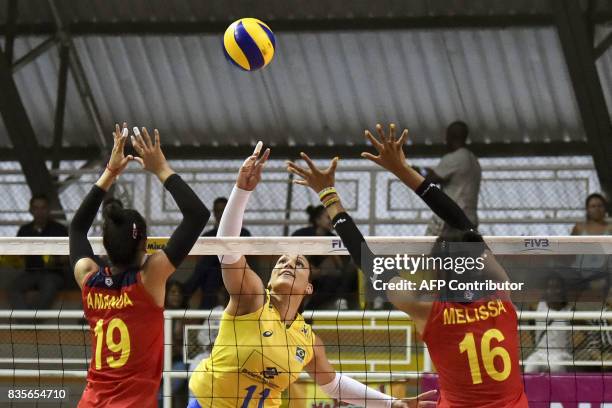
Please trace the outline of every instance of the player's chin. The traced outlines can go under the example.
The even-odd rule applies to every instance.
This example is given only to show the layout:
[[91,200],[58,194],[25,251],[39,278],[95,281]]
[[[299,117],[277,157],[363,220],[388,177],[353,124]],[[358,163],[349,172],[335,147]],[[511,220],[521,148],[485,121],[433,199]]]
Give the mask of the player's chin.
[[272,286],[273,291],[276,293],[280,293],[290,295],[300,295],[304,294],[305,289],[296,287],[295,278],[288,275],[280,276],[277,278]]

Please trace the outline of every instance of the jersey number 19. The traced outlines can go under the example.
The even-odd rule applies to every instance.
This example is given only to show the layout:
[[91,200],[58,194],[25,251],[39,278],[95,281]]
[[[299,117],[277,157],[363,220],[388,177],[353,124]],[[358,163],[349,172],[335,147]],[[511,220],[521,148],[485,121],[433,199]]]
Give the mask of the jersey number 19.
[[[106,358],[106,362],[109,368],[119,368],[125,365],[130,355],[130,338],[128,328],[124,321],[118,318],[113,318],[107,325],[106,331],[104,331],[104,319],[98,320],[94,329],[94,333],[96,338],[95,361],[95,368],[98,370],[102,369],[102,350],[105,336],[108,350],[120,356],[116,357],[111,355]],[[119,341],[115,343],[115,331],[119,333]]]

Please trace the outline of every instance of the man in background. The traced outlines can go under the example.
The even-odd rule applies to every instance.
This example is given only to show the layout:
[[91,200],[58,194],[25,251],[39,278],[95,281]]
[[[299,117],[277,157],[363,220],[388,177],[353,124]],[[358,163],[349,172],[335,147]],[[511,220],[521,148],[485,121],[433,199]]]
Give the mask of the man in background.
[[[446,145],[449,152],[442,157],[437,167],[418,170],[430,181],[441,186],[442,190],[453,200],[457,203],[474,225],[478,226],[477,207],[482,172],[478,159],[466,146],[469,130],[467,124],[461,121],[455,121],[448,126],[446,133]],[[444,222],[434,215],[426,230],[426,235],[440,235],[444,226]]]
[[[38,310],[51,308],[57,293],[64,283],[63,274],[67,261],[67,257],[31,255],[24,257],[25,269],[11,284],[9,290],[9,297],[12,308],[16,310],[31,309]],[[34,195],[30,201],[29,211],[33,217],[33,221],[21,226],[17,233],[17,237],[64,237],[68,236],[67,228],[51,218],[48,198],[43,195]],[[38,296],[27,296],[31,290],[38,290]]]

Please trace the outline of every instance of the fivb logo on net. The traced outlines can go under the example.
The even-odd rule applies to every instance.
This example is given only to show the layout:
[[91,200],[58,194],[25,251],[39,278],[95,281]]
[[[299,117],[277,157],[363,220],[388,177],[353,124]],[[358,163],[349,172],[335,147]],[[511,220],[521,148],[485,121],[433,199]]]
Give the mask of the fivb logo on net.
[[347,250],[343,243],[341,239],[333,239],[331,243],[331,252],[335,252]]
[[544,237],[532,237],[526,238],[523,240],[524,251],[536,250],[550,250],[550,242],[548,238]]

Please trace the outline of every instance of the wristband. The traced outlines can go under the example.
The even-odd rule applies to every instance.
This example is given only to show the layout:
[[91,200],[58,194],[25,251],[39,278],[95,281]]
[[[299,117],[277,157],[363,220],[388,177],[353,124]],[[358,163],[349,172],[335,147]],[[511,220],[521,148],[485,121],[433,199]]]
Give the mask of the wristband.
[[340,200],[338,196],[336,194],[336,196],[324,202],[323,205],[326,208],[328,208],[335,203],[339,202]]
[[326,188],[325,188],[318,193],[320,199],[322,202],[324,198],[332,194],[337,194],[335,187],[328,187]]

